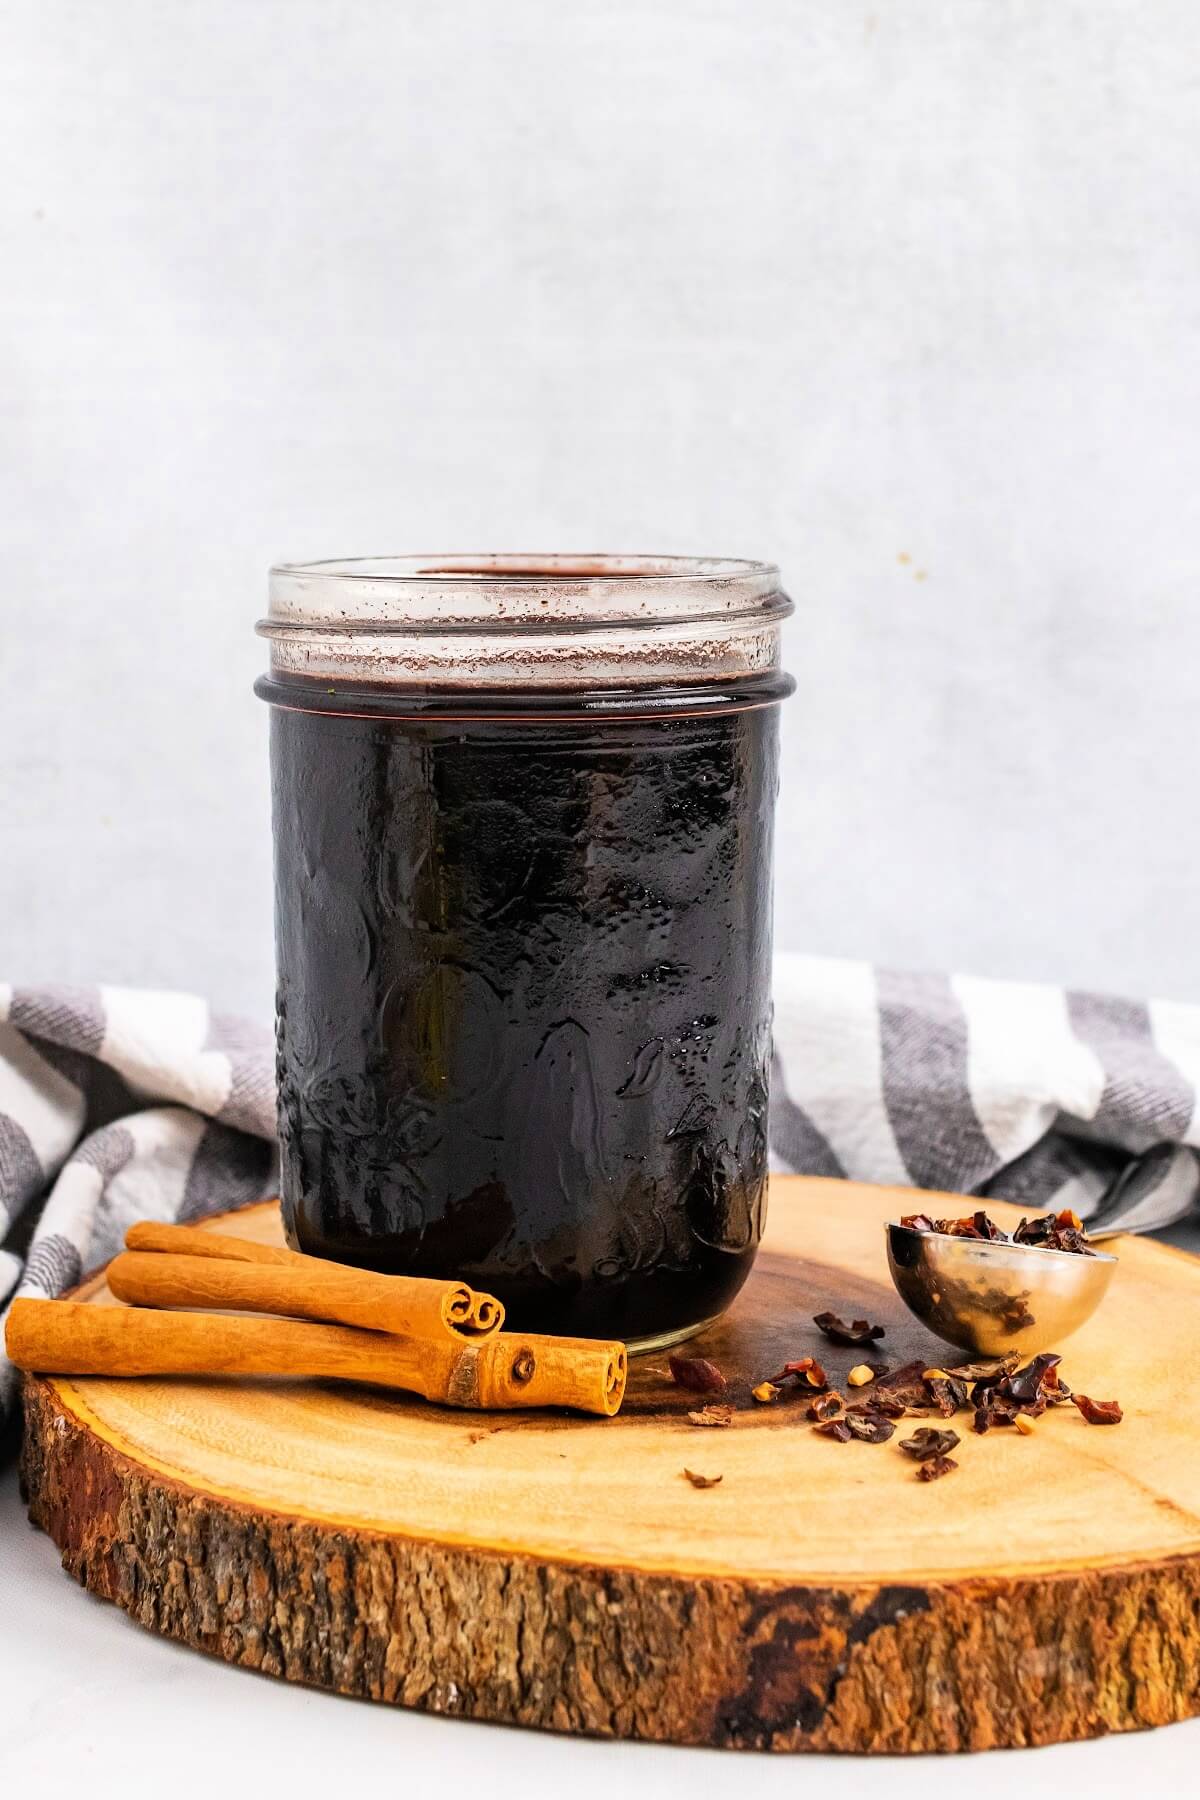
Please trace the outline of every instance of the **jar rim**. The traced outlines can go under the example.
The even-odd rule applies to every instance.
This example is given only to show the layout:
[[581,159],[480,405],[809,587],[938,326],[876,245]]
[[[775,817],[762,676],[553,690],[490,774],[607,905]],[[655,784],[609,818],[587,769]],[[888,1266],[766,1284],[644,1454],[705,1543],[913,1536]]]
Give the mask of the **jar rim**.
[[783,618],[793,609],[780,587],[777,564],[728,558],[636,555],[514,554],[389,556],[278,564],[270,570],[269,613],[257,626],[260,635],[273,639],[329,633],[398,636],[467,631],[508,636],[550,632],[593,631],[602,627],[661,627]]
[[370,557],[277,565],[271,572],[268,615],[256,627],[269,642],[271,679],[410,687],[442,684],[475,688],[597,689],[683,683],[722,682],[779,670],[780,624],[793,610],[774,563],[715,557],[576,555],[558,553]]
[[396,554],[277,563],[270,570],[271,579],[303,577],[331,581],[472,585],[484,580],[536,588],[544,585],[593,587],[596,582],[686,582],[723,583],[733,580],[780,576],[778,565],[761,560],[652,554],[566,553],[513,553],[464,553]]

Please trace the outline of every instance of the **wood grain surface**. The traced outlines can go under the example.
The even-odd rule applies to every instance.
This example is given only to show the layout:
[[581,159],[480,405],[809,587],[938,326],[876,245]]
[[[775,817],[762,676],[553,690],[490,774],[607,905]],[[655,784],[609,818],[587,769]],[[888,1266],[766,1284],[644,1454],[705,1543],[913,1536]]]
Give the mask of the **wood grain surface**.
[[[950,1353],[905,1314],[887,1279],[882,1222],[917,1205],[902,1191],[776,1177],[766,1243],[749,1283],[725,1320],[684,1349],[716,1360],[729,1376],[732,1426],[705,1430],[687,1420],[704,1399],[681,1392],[656,1356],[635,1363],[623,1412],[611,1421],[547,1413],[479,1418],[380,1392],[317,1383],[26,1378],[23,1477],[33,1519],[53,1536],[71,1573],[149,1627],[245,1666],[375,1700],[565,1731],[776,1750],[954,1750],[1051,1742],[1170,1722],[1200,1710],[1200,1262],[1140,1239],[1117,1242],[1121,1266],[1101,1312],[1061,1348],[1070,1385],[1126,1409],[1119,1427],[1089,1427],[1072,1406],[1045,1415],[1029,1438],[1007,1429],[976,1437],[961,1414],[957,1472],[926,1485],[897,1445],[918,1419],[885,1445],[839,1444],[813,1434],[800,1399],[755,1406],[749,1389],[787,1360],[815,1353],[838,1384],[863,1353],[828,1346],[810,1321],[823,1308],[884,1324],[887,1335],[871,1354],[944,1363]],[[215,1227],[280,1242],[275,1207],[224,1216]],[[81,1290],[96,1305],[115,1304],[99,1276]],[[722,1481],[694,1489],[684,1467]]]

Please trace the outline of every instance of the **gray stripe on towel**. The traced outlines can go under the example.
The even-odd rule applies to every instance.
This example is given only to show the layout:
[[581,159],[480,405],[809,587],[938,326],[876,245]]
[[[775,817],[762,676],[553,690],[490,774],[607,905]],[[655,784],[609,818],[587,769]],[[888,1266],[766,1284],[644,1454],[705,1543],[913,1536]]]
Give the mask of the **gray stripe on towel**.
[[1104,1069],[1105,1085],[1097,1115],[1084,1123],[1086,1135],[1139,1152],[1165,1141],[1178,1142],[1189,1126],[1196,1099],[1191,1085],[1154,1044],[1148,1008],[1142,1002],[1069,991],[1066,996],[1069,1019],[1075,1035],[1095,1052]]
[[137,1149],[136,1142],[130,1130],[120,1123],[113,1123],[103,1127],[84,1140],[71,1157],[71,1162],[84,1164],[94,1168],[103,1176],[105,1185],[133,1159]]
[[231,1055],[231,1084],[229,1094],[219,1113],[220,1121],[261,1138],[274,1138],[276,1131],[276,1113],[274,1071],[271,1059],[260,1053],[241,1052]]
[[66,1047],[47,1038],[28,1033],[28,1041],[45,1063],[87,1097],[93,1074],[101,1066],[86,1052]]
[[0,1240],[5,1234],[7,1227],[43,1185],[45,1177],[40,1161],[26,1132],[13,1117],[0,1113]]
[[880,968],[877,973],[884,1102],[897,1146],[914,1186],[971,1193],[990,1178],[1001,1162],[982,1128],[969,1091],[966,1017],[947,976],[903,973]]
[[50,1298],[55,1298],[78,1282],[82,1267],[81,1255],[75,1245],[62,1234],[51,1233],[33,1243],[21,1279],[21,1289],[37,1288]]
[[783,1067],[777,1052],[773,1051],[769,1130],[772,1148],[795,1170],[804,1174],[844,1179],[846,1173],[831,1146],[807,1113],[791,1098],[786,1089]]
[[179,1207],[178,1218],[183,1223],[217,1212],[236,1209],[259,1200],[265,1194],[273,1158],[273,1146],[264,1139],[248,1135],[213,1120],[209,1123],[198,1142]]
[[99,989],[61,984],[49,984],[33,988],[14,989],[8,1021],[26,1034],[44,1038],[67,1049],[94,1055],[99,1051],[105,1032],[105,1013]]

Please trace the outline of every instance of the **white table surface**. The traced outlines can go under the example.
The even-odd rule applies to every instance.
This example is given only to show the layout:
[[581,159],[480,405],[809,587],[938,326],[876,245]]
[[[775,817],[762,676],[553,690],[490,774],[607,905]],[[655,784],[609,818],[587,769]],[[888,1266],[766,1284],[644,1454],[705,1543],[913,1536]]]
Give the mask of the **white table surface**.
[[598,1742],[448,1719],[335,1698],[242,1671],[166,1641],[137,1627],[114,1607],[87,1596],[61,1569],[52,1543],[28,1525],[11,1465],[0,1474],[0,1783],[7,1793],[54,1797],[119,1794],[121,1800],[230,1800],[279,1792],[291,1800],[333,1800],[352,1791],[407,1796],[419,1791],[486,1794],[489,1800],[520,1800],[554,1791],[574,1800],[632,1800],[690,1789],[710,1800],[818,1792],[823,1781],[859,1800],[915,1800],[951,1780],[969,1784],[970,1800],[1087,1790],[1088,1800],[1127,1795],[1146,1782],[1167,1794],[1189,1792],[1200,1757],[1200,1721],[1081,1745],[979,1755],[950,1767],[944,1759],[777,1757]]

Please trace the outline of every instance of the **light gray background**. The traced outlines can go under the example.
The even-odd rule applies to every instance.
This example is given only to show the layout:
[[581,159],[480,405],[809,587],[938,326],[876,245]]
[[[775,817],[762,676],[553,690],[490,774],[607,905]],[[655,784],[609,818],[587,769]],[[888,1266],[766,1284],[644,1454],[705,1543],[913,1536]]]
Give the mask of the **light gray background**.
[[2,580],[0,975],[196,985],[222,1004],[268,1010],[271,982],[265,711],[249,694],[262,652],[251,634],[271,558],[408,549],[606,547],[776,556],[797,601],[781,824],[779,938],[783,946],[1200,999],[1195,832],[1197,454],[1200,413],[1200,17],[1190,0],[901,0],[573,0],[354,0],[5,0],[0,76]]
[[[272,557],[458,547],[667,549],[778,557],[796,598],[780,863],[779,937],[786,946],[1200,998],[1195,837],[1196,480],[1200,403],[1200,19],[1192,0],[448,0],[0,0],[0,977],[178,983],[266,1014],[271,984],[265,713],[248,692],[262,653],[250,633]],[[685,1777],[722,1794],[749,1779],[743,1762],[505,1733],[349,1706],[185,1656],[74,1593],[46,1540],[21,1533],[11,1475],[0,1486],[0,1588],[19,1603],[0,1641],[9,1770],[52,1798],[117,1765],[134,1795],[169,1767],[182,1795],[281,1768],[299,1795],[434,1768],[515,1795],[543,1785],[648,1794]],[[975,1793],[1181,1784],[1193,1728],[971,1765]],[[856,1765],[862,1792],[925,1792],[927,1765]],[[748,1772],[765,1795],[822,1772],[759,1762]]]

